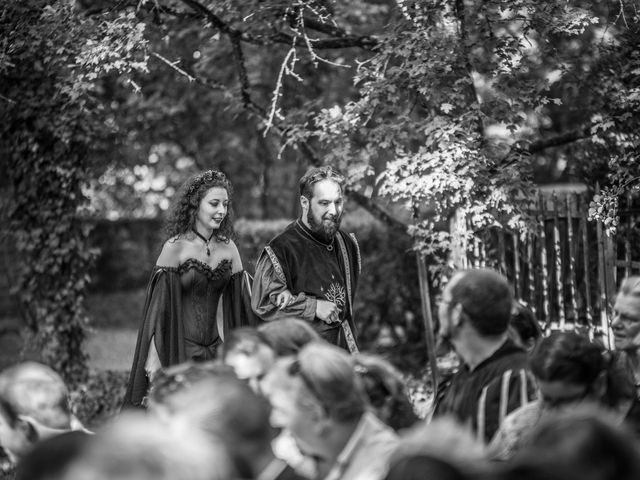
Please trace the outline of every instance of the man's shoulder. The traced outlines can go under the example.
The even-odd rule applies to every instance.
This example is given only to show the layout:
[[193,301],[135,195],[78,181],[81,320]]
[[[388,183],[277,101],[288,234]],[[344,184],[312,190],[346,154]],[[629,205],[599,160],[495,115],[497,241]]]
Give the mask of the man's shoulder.
[[283,230],[272,238],[266,245],[273,247],[277,247],[292,242],[297,236],[295,229],[296,222],[294,221],[286,226]]

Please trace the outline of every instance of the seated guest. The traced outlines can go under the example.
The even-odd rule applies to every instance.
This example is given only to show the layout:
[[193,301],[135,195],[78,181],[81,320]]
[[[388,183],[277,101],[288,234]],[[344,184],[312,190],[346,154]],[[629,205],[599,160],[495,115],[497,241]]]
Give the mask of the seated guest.
[[390,468],[385,480],[470,480],[470,477],[465,476],[456,466],[444,460],[428,455],[417,455],[403,458],[391,464]]
[[633,423],[632,428],[636,436],[640,439],[640,276],[633,276],[624,280],[617,295],[613,309],[613,316],[611,327],[614,337],[614,347],[619,354],[618,361],[625,366],[632,372],[636,390],[635,400],[631,408],[627,419],[629,423]]
[[64,433],[39,441],[20,461],[16,470],[15,480],[61,480],[69,465],[82,455],[84,447],[90,441],[88,432],[79,430]]
[[203,431],[213,438],[223,440],[233,460],[237,472],[241,478],[267,480],[303,480],[297,473],[282,460],[274,455],[271,443],[277,432],[269,423],[271,408],[268,400],[254,392],[246,382],[237,378],[217,377],[195,383],[185,390],[181,396],[182,404],[174,413],[174,418]]
[[532,459],[553,466],[553,470],[564,473],[563,480],[635,480],[640,478],[640,453],[637,443],[629,431],[607,412],[600,410],[592,404],[556,412],[541,421],[532,431],[528,448],[519,452],[513,459],[515,463]]
[[514,301],[511,315],[509,323],[509,337],[519,346],[523,348],[530,353],[542,335],[542,330],[532,310],[527,305],[520,301]]
[[[396,433],[368,411],[367,399],[360,379],[355,372],[353,358],[346,352],[325,342],[312,342],[302,348],[297,356],[283,358],[272,373],[281,377],[278,382],[271,380],[270,400],[277,402],[285,426],[291,433],[302,454],[314,461],[316,468],[316,477],[328,480],[375,480],[384,478],[388,467],[388,460],[398,441]],[[275,395],[274,387],[281,389]]]
[[192,386],[202,381],[219,378],[237,378],[232,367],[210,361],[202,362],[189,361],[159,370],[153,381],[149,393],[147,404],[150,413],[161,420],[169,420],[179,411],[183,408],[184,402],[183,396]]
[[62,480],[228,480],[233,478],[233,471],[225,448],[218,442],[214,442],[203,433],[177,421],[170,424],[163,423],[151,416],[137,412],[122,415],[92,437],[79,457],[71,464]]
[[[429,423],[417,424],[412,428],[405,432],[390,459],[390,470],[387,479],[396,478],[402,478],[399,473],[404,472],[411,478],[439,479],[438,472],[445,478],[478,478],[487,472],[488,465],[484,444],[479,440],[466,428],[451,417],[443,417],[435,419]],[[421,477],[418,473],[420,469],[424,469]]]
[[282,319],[263,323],[257,329],[264,337],[272,347],[277,357],[297,354],[300,349],[309,342],[322,340],[319,334],[308,322],[301,319],[293,318],[284,318]]
[[371,407],[378,418],[396,431],[408,428],[420,420],[414,411],[406,389],[404,379],[391,363],[378,356],[360,353],[354,357],[356,373],[360,376]]
[[254,328],[246,327],[233,330],[229,333],[222,346],[220,358],[224,364],[232,367],[239,378],[247,381],[255,391],[259,391],[259,385],[260,381],[271,366],[275,360],[275,353],[268,341],[263,334]]
[[69,402],[69,392],[62,378],[50,367],[34,362],[26,362],[7,368],[0,373],[0,444],[12,461],[16,462],[33,447],[36,442],[71,430],[83,428],[71,412]]
[[527,441],[527,436],[548,410],[553,410],[573,408],[578,404],[586,402],[594,402],[611,409],[618,410],[621,418],[627,415],[634,393],[630,375],[618,371],[617,367],[603,347],[574,332],[556,332],[541,340],[532,353],[530,360],[530,368],[536,380],[539,390],[539,399],[524,406],[508,416],[491,444],[491,454],[494,458],[503,460],[508,458]]
[[472,269],[456,272],[445,288],[439,307],[439,334],[441,338],[451,344],[463,363],[449,381],[444,383],[436,395],[433,416],[453,416],[461,423],[469,426],[476,435],[485,442],[489,442],[508,413],[523,405],[535,397],[535,387],[530,380],[527,370],[527,353],[507,337],[513,301],[511,287],[505,277],[489,269]]

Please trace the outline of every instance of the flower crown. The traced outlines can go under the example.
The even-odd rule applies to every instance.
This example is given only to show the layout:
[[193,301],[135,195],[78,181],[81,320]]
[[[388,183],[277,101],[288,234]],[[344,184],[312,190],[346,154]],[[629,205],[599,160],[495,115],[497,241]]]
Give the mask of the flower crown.
[[195,192],[203,185],[207,183],[212,182],[217,180],[225,184],[226,188],[228,188],[228,180],[225,174],[217,170],[207,170],[197,175],[193,180],[188,190],[189,197]]

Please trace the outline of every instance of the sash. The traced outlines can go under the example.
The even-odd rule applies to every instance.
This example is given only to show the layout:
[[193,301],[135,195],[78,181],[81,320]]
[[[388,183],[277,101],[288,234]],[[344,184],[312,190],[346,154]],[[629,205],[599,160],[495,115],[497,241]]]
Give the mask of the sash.
[[[351,318],[354,319],[354,314],[352,306],[351,277],[351,273],[349,259],[345,243],[340,232],[337,232],[336,236],[340,250],[343,259],[347,297]],[[349,324],[346,319],[341,322],[341,326],[350,352],[352,354],[358,353],[359,349],[356,342],[355,337]]]

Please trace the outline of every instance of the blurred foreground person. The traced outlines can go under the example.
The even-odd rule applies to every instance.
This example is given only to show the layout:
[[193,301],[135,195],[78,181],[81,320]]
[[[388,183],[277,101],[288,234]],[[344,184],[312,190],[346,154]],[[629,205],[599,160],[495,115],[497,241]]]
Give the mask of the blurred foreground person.
[[70,431],[39,441],[20,461],[16,470],[15,480],[61,480],[66,472],[68,467],[82,455],[86,445],[90,440],[90,435],[83,431]]
[[152,417],[139,413],[125,413],[96,435],[92,436],[81,456],[71,465],[63,480],[230,480],[234,478],[230,461],[223,445],[213,441],[200,431],[178,423],[166,424]]
[[633,276],[624,280],[621,286],[614,305],[611,326],[614,336],[614,344],[617,351],[622,352],[623,359],[634,374],[634,381],[636,388],[636,395],[640,398],[640,276]]
[[35,362],[26,362],[7,368],[0,373],[0,445],[14,463],[29,451],[38,441],[73,430],[82,429],[82,425],[71,413],[69,402],[69,392],[62,378],[51,367]]
[[579,404],[591,402],[616,412],[621,421],[627,416],[634,397],[634,391],[629,372],[620,371],[610,354],[601,346],[574,332],[553,332],[549,337],[543,338],[533,351],[530,360],[530,367],[539,388],[539,399],[530,403],[511,413],[505,420],[498,433],[493,440],[490,447],[492,457],[501,460],[509,459],[516,450],[526,446],[528,436],[536,424],[547,414],[552,411],[574,408]]
[[170,421],[176,413],[184,409],[185,401],[183,397],[193,386],[203,381],[213,381],[219,378],[237,379],[232,367],[211,361],[203,362],[197,362],[189,361],[160,370],[155,377],[149,393],[148,409],[151,414],[163,421]]
[[514,462],[529,461],[553,466],[553,470],[564,473],[563,480],[636,480],[640,478],[640,453],[638,446],[631,433],[606,412],[598,409],[593,405],[586,405],[569,410],[558,412],[541,421],[532,433],[529,447],[514,457]]
[[253,391],[246,381],[226,376],[221,376],[194,383],[183,391],[180,397],[181,403],[174,412],[174,419],[189,425],[194,429],[202,430],[213,439],[219,439],[224,442],[233,460],[237,474],[243,479],[276,480],[303,480],[298,474],[282,460],[274,455],[271,443],[277,432],[269,422],[271,407],[267,399]]
[[379,419],[396,431],[407,429],[419,421],[406,390],[405,382],[401,374],[391,363],[379,356],[364,354],[357,354],[354,358],[356,372],[361,379],[368,399],[373,411]]
[[469,426],[485,443],[491,439],[508,413],[532,400],[535,395],[535,387],[529,379],[527,368],[527,356],[525,350],[508,338],[508,330],[513,302],[511,287],[505,277],[492,270],[484,269],[473,269],[456,272],[445,288],[439,307],[440,336],[453,346],[463,363],[450,381],[444,384],[436,394],[434,416],[453,416],[461,423]]
[[345,351],[324,342],[315,342],[305,346],[296,357],[289,357],[281,359],[265,381],[265,391],[272,402],[281,422],[291,433],[303,455],[313,460],[316,470],[314,478],[329,480],[381,480],[387,472],[389,456],[399,441],[394,431],[369,412],[365,393],[360,379],[355,372],[353,358]]
[[285,318],[263,323],[258,328],[258,330],[270,344],[274,351],[277,357],[297,354],[302,347],[308,343],[321,340],[320,334],[308,323],[301,319],[295,318]]
[[416,479],[441,480],[450,480],[474,479],[486,473],[488,466],[484,444],[473,435],[469,430],[450,417],[436,418],[429,424],[419,424],[404,433],[390,460],[390,468],[386,480]]
[[276,355],[273,349],[264,335],[259,331],[254,328],[244,327],[230,332],[230,333],[222,346],[220,358],[225,365],[231,366],[234,370],[238,378],[247,381],[254,391],[259,392],[259,383],[275,361]]

